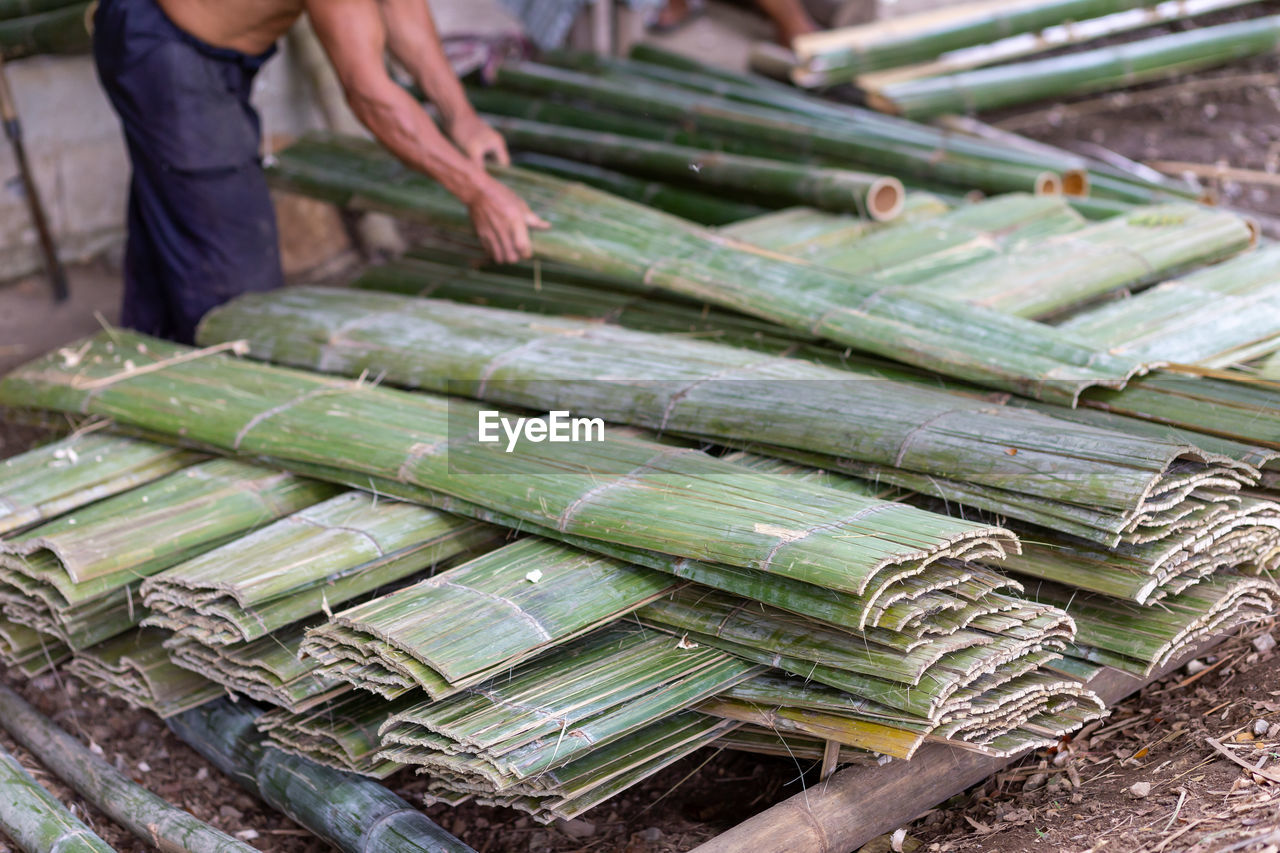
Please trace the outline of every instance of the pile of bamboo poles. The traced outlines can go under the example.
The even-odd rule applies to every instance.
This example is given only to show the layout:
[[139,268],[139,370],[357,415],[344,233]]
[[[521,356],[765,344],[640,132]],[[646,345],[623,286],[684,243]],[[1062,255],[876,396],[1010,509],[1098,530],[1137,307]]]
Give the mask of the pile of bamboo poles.
[[[897,175],[910,187],[929,189],[959,200],[972,190],[992,192],[1027,191],[1065,193],[1084,213],[1101,218],[1123,211],[1128,204],[1200,198],[1200,190],[1186,182],[1076,154],[991,128],[976,121],[950,117],[936,127],[814,98],[759,77],[733,74],[641,45],[629,61],[560,53],[546,59],[558,68],[525,63],[498,68],[488,86],[470,92],[478,108],[488,113],[574,129],[571,158],[608,156],[591,142],[601,132],[623,138],[819,167],[846,168]],[[668,172],[669,179],[694,187],[697,176],[687,172],[682,177]],[[633,168],[642,157],[633,154],[629,162],[614,160],[623,170]],[[742,199],[762,204],[768,197],[756,193]]]
[[[791,50],[756,49],[753,67],[807,89],[851,82],[871,105],[888,113],[922,117],[978,111],[1036,100],[1128,86],[1267,52],[1276,47],[1277,18],[1265,16],[1207,28],[1201,27],[1098,47],[1087,46],[1106,38],[1250,5],[1255,0],[1196,0],[1173,2],[1150,0],[1020,0],[1014,3],[993,3],[980,0],[891,20],[800,36]],[[1036,58],[1060,48],[1076,48],[1048,58]]]

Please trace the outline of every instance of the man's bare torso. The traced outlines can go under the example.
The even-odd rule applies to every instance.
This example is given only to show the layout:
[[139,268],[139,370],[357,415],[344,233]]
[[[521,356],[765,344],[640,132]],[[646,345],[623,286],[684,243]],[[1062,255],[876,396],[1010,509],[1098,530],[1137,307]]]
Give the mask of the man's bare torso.
[[206,43],[251,54],[259,54],[267,50],[284,34],[303,12],[306,0],[158,0],[159,4],[169,18],[180,28]]

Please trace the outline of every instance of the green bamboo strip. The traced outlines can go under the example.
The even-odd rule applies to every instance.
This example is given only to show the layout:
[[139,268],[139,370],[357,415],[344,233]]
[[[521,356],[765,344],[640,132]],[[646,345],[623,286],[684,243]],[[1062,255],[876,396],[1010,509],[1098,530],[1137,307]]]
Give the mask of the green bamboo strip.
[[579,321],[546,318],[449,303],[334,290],[298,289],[244,299],[208,315],[199,334],[208,345],[244,336],[254,357],[349,375],[376,374],[393,383],[478,396],[502,404],[541,409],[552,405],[618,422],[727,439],[785,444],[797,449],[983,484],[1082,506],[1112,508],[1127,520],[1141,510],[1147,497],[1170,490],[1165,474],[1177,459],[1196,455],[1192,446],[1160,443],[997,408],[980,399],[877,378],[874,374],[829,368],[695,341],[678,340]]
[[432,772],[426,799],[428,803],[443,802],[455,805],[473,799],[482,805],[505,806],[529,813],[540,823],[572,819],[680,759],[735,729],[739,724],[685,711],[653,724],[564,766],[547,771],[536,780],[537,785],[514,784],[500,791],[479,779]]
[[[1043,326],[927,294],[911,293],[874,298],[876,286],[871,282],[824,271],[701,232],[698,228],[591,190],[513,171],[507,173],[512,183],[555,227],[534,236],[539,254],[605,272],[633,276],[649,284],[771,319],[784,325],[955,376],[1065,402],[1072,401],[1080,389],[1093,385],[1119,384],[1140,366],[1121,362]],[[277,178],[297,189],[347,203],[358,194],[362,204],[413,213],[435,223],[462,222],[461,211],[424,180],[418,181],[401,166],[362,145],[311,142],[296,144],[278,157]],[[636,250],[641,237],[647,249]]]
[[1059,326],[1101,344],[1120,349],[1143,359],[1216,367],[1247,360],[1280,347],[1280,276],[1275,272],[1280,261],[1280,247],[1270,246],[1179,278],[1166,281],[1131,298],[1111,302],[1069,318]]
[[0,535],[9,534],[94,502],[134,488],[199,461],[198,455],[168,447],[97,432],[65,438],[0,462]]
[[74,54],[87,53],[91,47],[90,20],[93,4],[82,2],[22,17],[0,20],[0,51],[7,60],[37,54]]
[[223,696],[222,686],[202,676],[172,663],[163,644],[169,633],[150,629],[122,634],[99,645],[77,652],[66,669],[95,689],[124,700],[134,707],[149,709],[164,719]]
[[255,712],[223,700],[169,719],[169,727],[181,738],[252,793],[338,849],[352,853],[405,853],[428,850],[450,853],[473,853],[472,849],[441,829],[422,813],[381,785],[267,747],[254,725]]
[[[0,598],[8,618],[60,639],[79,651],[137,625],[145,615],[138,591],[142,578],[231,540],[255,526],[269,522],[335,493],[331,486],[231,460],[212,459],[35,528],[27,534],[0,543]],[[77,584],[68,574],[69,565],[95,576]]]
[[17,669],[30,678],[57,667],[71,657],[71,650],[53,634],[47,634],[0,617],[0,660],[7,666]]
[[[601,76],[614,82],[659,84],[667,90],[695,92],[720,99],[720,105],[746,104],[789,114],[793,117],[825,127],[842,129],[849,135],[875,139],[885,144],[933,152],[940,157],[950,153],[995,165],[1012,163],[1036,167],[1052,173],[1081,173],[1089,164],[1086,158],[1059,149],[1047,154],[1043,147],[1032,151],[1024,139],[1012,144],[1006,140],[978,142],[921,124],[816,97],[755,75],[735,75],[701,65],[695,69],[666,67],[664,57],[655,62],[609,58],[590,54],[552,54],[544,60],[553,64]],[[797,140],[790,146],[775,144],[776,159],[790,159],[805,140]],[[723,140],[727,144],[747,144],[747,137]],[[651,52],[646,46],[632,53],[649,58]]]
[[[58,588],[70,597],[70,585],[75,585],[78,598],[118,586],[122,578],[136,579],[173,564],[175,554],[204,550],[242,532],[295,511],[333,494],[332,487],[303,480],[248,464],[224,460],[207,461],[47,523],[27,533],[8,538],[0,547],[0,553],[29,557],[44,553],[53,557],[68,577]],[[129,525],[120,525],[121,517],[130,519]]]
[[147,843],[163,848],[203,853],[249,851],[253,848],[206,824],[130,780],[40,713],[11,689],[0,684],[0,722],[9,734],[61,779],[119,824]]
[[929,279],[916,285],[931,292],[1026,317],[1041,318],[1122,288],[1135,289],[1190,268],[1229,257],[1249,247],[1255,238],[1246,221],[1234,215],[1185,205],[1166,205],[1139,210],[1077,231],[1028,245],[1008,254]]
[[1274,384],[1242,377],[1240,381],[1231,381],[1223,378],[1165,373],[1144,378],[1123,392],[1091,391],[1082,401],[1087,405],[1112,412],[1271,448],[1280,448],[1280,392]]
[[[864,595],[938,557],[996,556],[1014,543],[1001,530],[755,474],[693,451],[614,431],[603,440],[571,445],[525,442],[514,452],[472,439],[480,408],[455,400],[393,391],[171,347],[149,341],[147,367],[123,373],[110,364],[89,363],[70,376],[56,359],[33,363],[0,382],[0,402],[98,412],[140,428],[180,434],[184,441],[308,464],[330,465],[339,459],[353,472],[432,488],[525,521],[594,540],[737,565]],[[193,401],[204,388],[217,397],[220,413],[214,418]],[[173,389],[181,387],[184,401],[174,402]],[[618,526],[618,513],[635,520]],[[511,492],[512,476],[523,491]]]
[[232,695],[239,694],[295,712],[300,713],[350,690],[347,684],[326,680],[317,673],[318,663],[300,656],[300,649],[306,630],[315,622],[283,629],[253,641],[228,645],[207,645],[183,636],[174,636],[164,641],[172,663],[200,674],[221,685]]
[[558,157],[516,152],[513,160],[520,166],[573,181],[578,181],[608,192],[705,225],[715,226],[737,221],[761,214],[765,209],[760,206],[661,182],[638,179],[630,175]]
[[489,120],[513,147],[545,154],[559,154],[596,165],[668,180],[672,179],[799,204],[806,204],[825,210],[854,213],[879,221],[891,220],[901,212],[904,191],[901,182],[894,178],[846,170],[804,166],[653,141],[570,128],[519,119],[494,117]]
[[390,717],[413,706],[414,696],[392,702],[360,691],[352,691],[301,712],[270,711],[256,720],[257,727],[267,738],[269,744],[284,752],[305,757],[319,764],[383,780],[405,766],[379,757],[380,742],[378,730]]
[[1158,608],[1149,608],[1097,595],[1084,595],[1068,588],[1047,584],[1031,587],[1032,596],[1047,603],[1067,602],[1078,627],[1077,645],[1070,653],[1136,674],[1145,675],[1184,654],[1196,644],[1240,625],[1269,618],[1280,598],[1280,588],[1269,578],[1214,577],[1194,585],[1178,595],[1166,597]]
[[[387,684],[393,693],[419,687],[435,698],[443,697],[639,607],[672,588],[671,576],[535,539],[527,539],[499,549],[439,575],[340,613],[311,631],[301,650],[321,663],[320,673],[374,689]],[[373,666],[380,680],[371,683],[364,676]],[[466,621],[450,618],[461,611],[470,614]]]
[[148,578],[141,587],[144,604],[153,612],[146,622],[213,644],[254,640],[305,617],[428,569],[441,562],[497,541],[501,532],[485,524],[451,517],[411,504],[377,500],[364,492],[347,492],[293,514],[253,533]]
[[690,648],[670,635],[632,630],[611,629],[585,638],[548,657],[452,699],[424,703],[390,717],[380,732],[385,742],[418,747],[417,729],[425,729],[428,743],[441,736],[460,745],[457,753],[425,748],[416,753],[400,751],[396,760],[428,767],[467,768],[468,775],[479,775],[502,788],[505,781],[531,780],[546,771],[561,766],[763,671],[760,667],[707,648]]
[[959,208],[940,216],[908,225],[893,225],[850,244],[824,239],[791,242],[784,231],[762,245],[848,275],[865,275],[881,289],[892,284],[928,283],[934,278],[1040,244],[1041,239],[1080,232],[1085,223],[1061,197],[1011,194]]
[[869,99],[875,107],[914,118],[949,112],[972,112],[1002,107],[1038,99],[1079,94],[1130,85],[1210,67],[1274,50],[1280,40],[1280,16],[1270,16],[1205,28],[1062,56],[887,85]]
[[9,752],[0,748],[0,786],[3,790],[0,800],[0,829],[26,853],[112,853],[113,849],[92,832],[90,828],[77,818],[60,802],[43,788]]

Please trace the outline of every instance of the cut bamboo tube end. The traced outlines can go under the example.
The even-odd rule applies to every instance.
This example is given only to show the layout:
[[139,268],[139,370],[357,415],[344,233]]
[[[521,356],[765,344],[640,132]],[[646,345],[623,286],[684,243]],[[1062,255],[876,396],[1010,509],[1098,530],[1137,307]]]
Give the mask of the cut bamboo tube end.
[[868,106],[879,112],[892,115],[900,115],[902,111],[899,105],[892,100],[877,92],[871,91],[865,91],[865,97]]
[[1087,197],[1090,193],[1090,184],[1087,172],[1082,169],[1072,169],[1063,173],[1061,180],[1062,193],[1067,196],[1074,197]]
[[1061,195],[1063,192],[1063,180],[1058,174],[1045,171],[1036,176],[1034,187],[1035,195]]
[[895,177],[886,176],[880,178],[873,182],[867,193],[867,207],[870,217],[876,221],[887,221],[897,218],[902,212],[905,202],[905,188],[901,181]]
[[1262,227],[1259,221],[1251,217],[1242,217],[1243,220],[1249,232],[1249,248],[1252,249],[1257,247],[1262,236]]

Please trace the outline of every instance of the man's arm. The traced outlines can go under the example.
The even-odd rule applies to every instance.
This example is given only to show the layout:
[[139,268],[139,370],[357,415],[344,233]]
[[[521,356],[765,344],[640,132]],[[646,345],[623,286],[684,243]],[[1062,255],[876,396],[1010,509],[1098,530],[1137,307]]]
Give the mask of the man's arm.
[[439,110],[447,134],[470,158],[481,164],[490,157],[502,165],[509,165],[509,157],[503,138],[478,116],[469,101],[444,52],[428,3],[424,0],[378,0],[388,32],[388,47],[392,55],[408,70],[427,97]]
[[[481,242],[494,259],[506,264],[531,256],[530,227],[547,227],[520,198],[485,172],[482,164],[468,158],[450,143],[415,99],[390,78],[383,63],[388,34],[377,0],[309,0],[307,7],[315,31],[333,63],[354,114],[386,148],[411,167],[432,176],[466,205]],[[456,77],[446,65],[447,75],[457,87]],[[466,101],[459,86],[456,94]]]

